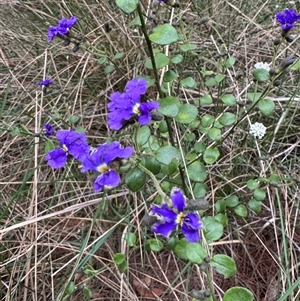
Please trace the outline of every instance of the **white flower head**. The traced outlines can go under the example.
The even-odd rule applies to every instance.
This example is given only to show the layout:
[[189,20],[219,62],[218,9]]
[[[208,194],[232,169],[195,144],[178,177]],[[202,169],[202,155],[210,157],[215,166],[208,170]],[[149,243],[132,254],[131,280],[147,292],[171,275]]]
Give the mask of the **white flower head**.
[[254,67],[256,69],[263,69],[269,72],[270,68],[268,63],[260,62],[259,62],[255,64]]
[[250,129],[249,133],[253,135],[255,138],[262,139],[264,136],[266,132],[266,127],[261,123],[255,122],[255,123],[250,125]]

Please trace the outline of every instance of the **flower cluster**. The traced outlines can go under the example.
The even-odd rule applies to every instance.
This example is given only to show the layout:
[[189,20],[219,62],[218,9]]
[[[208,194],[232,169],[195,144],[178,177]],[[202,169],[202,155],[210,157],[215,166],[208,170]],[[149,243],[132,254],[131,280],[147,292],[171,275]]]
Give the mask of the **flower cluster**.
[[165,237],[169,237],[170,235],[179,224],[180,224],[182,232],[187,240],[190,242],[198,242],[200,239],[200,235],[199,230],[203,228],[203,224],[198,214],[193,212],[186,213],[186,199],[182,191],[178,188],[174,187],[171,192],[170,196],[172,203],[173,207],[171,208],[166,204],[164,202],[161,206],[156,205],[152,205],[149,214],[157,217],[158,222],[154,223],[151,229],[154,233],[161,235]]
[[49,124],[45,124],[44,127],[45,133],[43,134],[47,137],[53,136],[55,132],[54,131],[53,127]]
[[267,63],[261,62],[259,62],[255,64],[254,67],[256,69],[263,69],[269,72],[270,70],[269,64]]
[[297,14],[294,9],[286,9],[281,12],[280,12],[275,15],[276,19],[281,25],[282,30],[286,33],[294,27],[296,22],[300,21],[300,14]]
[[125,89],[125,93],[115,92],[112,93],[109,98],[111,101],[108,105],[109,112],[108,115],[108,124],[111,129],[116,130],[120,130],[125,126],[127,121],[137,118],[139,123],[143,125],[149,124],[152,118],[151,113],[152,110],[159,108],[159,103],[155,101],[145,102],[141,102],[140,97],[146,93],[147,87],[147,81],[144,79],[140,79],[134,78],[127,83]]
[[[86,134],[77,132],[71,129],[72,130],[61,130],[57,131],[56,136],[61,146],[48,152],[45,158],[47,161],[48,165],[56,169],[61,168],[65,166],[68,158],[70,156],[77,160],[81,163],[82,167],[81,171],[84,172],[91,171],[95,171],[98,173],[93,185],[95,192],[101,191],[104,187],[109,189],[118,186],[121,180],[117,172],[110,168],[110,163],[117,159],[126,159],[132,156],[133,152],[133,148],[128,146],[124,148],[121,146],[119,142],[108,142],[96,148],[93,148],[88,145]],[[45,125],[45,129],[49,131],[53,130],[50,125]]]
[[78,21],[76,17],[74,16],[73,16],[69,18],[71,19],[63,18],[61,19],[56,26],[50,26],[48,30],[48,43],[49,43],[53,40],[55,36],[59,36],[68,35],[70,31],[70,30],[77,22]]
[[266,132],[266,127],[261,123],[255,122],[255,123],[250,125],[250,129],[249,133],[253,135],[255,137],[259,139],[262,139],[264,136]]
[[44,79],[44,80],[37,82],[37,85],[46,87],[53,83],[53,81],[51,79],[47,78]]

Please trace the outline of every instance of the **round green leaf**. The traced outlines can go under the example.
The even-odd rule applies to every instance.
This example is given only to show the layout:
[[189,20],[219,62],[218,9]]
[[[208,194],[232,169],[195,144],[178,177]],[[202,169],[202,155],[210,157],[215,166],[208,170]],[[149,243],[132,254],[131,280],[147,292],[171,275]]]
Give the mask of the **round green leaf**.
[[184,57],[180,54],[179,54],[175,55],[175,56],[171,58],[171,62],[174,64],[178,64],[182,62],[183,58]]
[[227,126],[234,124],[236,121],[236,115],[230,112],[224,112],[219,119],[219,121],[222,125]]
[[146,243],[146,245],[147,249],[152,251],[157,252],[161,251],[163,248],[163,244],[160,240],[156,239],[148,239]]
[[221,213],[221,212],[224,213],[226,209],[226,201],[223,199],[219,200],[215,203],[214,207],[215,205],[216,212]]
[[269,180],[268,178],[270,184],[275,185],[279,184],[280,177],[276,174],[272,174],[269,178]]
[[214,79],[215,79],[216,82],[219,83],[223,81],[225,77],[225,75],[221,74],[217,74]]
[[114,71],[115,70],[115,66],[113,65],[110,65],[106,66],[104,71],[106,75],[107,74],[108,74]]
[[127,242],[128,246],[132,247],[135,246],[136,242],[137,239],[135,234],[131,232],[127,232],[125,235],[125,241]]
[[150,130],[148,126],[142,126],[144,127],[140,127],[137,132],[137,138],[136,136],[137,142],[137,144],[141,146],[147,143],[149,139],[151,132],[150,134]]
[[225,65],[225,67],[228,68],[232,67],[235,63],[236,59],[232,57],[230,57],[226,60]]
[[208,243],[215,241],[221,238],[223,234],[223,225],[213,217],[209,216],[205,217],[203,217],[202,220],[204,224],[204,235]]
[[175,72],[171,70],[169,70],[164,74],[163,81],[166,82],[170,82],[178,77],[178,74]]
[[242,204],[241,204],[236,207],[234,209],[235,214],[237,214],[239,216],[243,217],[247,217],[248,213],[246,206]]
[[205,184],[201,183],[196,183],[194,186],[193,191],[195,199],[196,198],[203,198],[206,194],[207,190],[207,186]]
[[194,150],[198,153],[203,153],[205,151],[206,147],[205,143],[202,141],[198,141],[200,142],[196,142],[194,145]]
[[258,107],[261,113],[265,116],[269,116],[274,113],[275,107],[275,103],[271,100],[267,99],[263,99],[258,102]]
[[188,243],[186,247],[186,254],[189,261],[196,264],[202,264],[203,261],[206,256],[207,258],[207,255],[205,249],[198,243]]
[[258,187],[259,183],[257,180],[255,180],[251,179],[247,181],[247,186],[250,190],[254,190]]
[[208,79],[206,82],[205,80],[205,84],[207,87],[211,87],[216,85],[219,83],[213,78]]
[[205,150],[203,155],[203,159],[206,164],[212,164],[217,161],[220,156],[220,153],[217,147],[210,147],[206,149]]
[[210,128],[208,131],[208,134],[209,138],[213,140],[214,141],[222,140],[221,139],[222,137],[221,130],[217,128],[213,127],[214,128]]
[[187,249],[188,244],[189,244],[186,239],[181,239],[175,246],[174,251],[176,255],[180,258],[184,260],[188,260]]
[[126,184],[130,190],[135,192],[140,190],[141,189],[142,189],[145,184],[146,180],[146,175],[144,171],[137,167],[135,167],[126,174],[125,181]]
[[225,94],[220,97],[223,103],[229,106],[235,106],[236,104],[236,99],[234,95],[232,94]]
[[253,195],[254,198],[258,201],[263,201],[266,197],[266,192],[263,190],[259,189],[255,189]]
[[163,24],[165,25],[161,25],[154,28],[152,33],[149,35],[149,39],[154,43],[161,45],[169,45],[179,40],[179,38],[178,34],[176,30],[172,25],[168,24]]
[[247,97],[250,101],[254,102],[260,99],[260,98],[262,94],[262,93],[259,92],[255,93],[249,93],[251,92],[247,93]]
[[144,166],[155,175],[159,173],[161,169],[161,164],[153,157],[143,157],[142,160],[142,165]]
[[197,45],[193,44],[182,44],[184,45],[180,45],[180,47],[181,51],[186,52],[188,51],[197,49]]
[[262,208],[262,202],[252,198],[252,199],[249,200],[248,204],[249,208],[255,212],[256,213],[260,213]]
[[237,196],[236,195],[232,195],[228,197],[225,200],[226,207],[227,206],[232,208],[235,207],[239,204],[239,200]]
[[158,111],[162,114],[169,117],[176,117],[179,111],[180,102],[178,98],[177,97],[169,96],[165,97],[167,98],[159,99],[158,101],[160,104]]
[[209,95],[205,95],[201,97],[200,98],[199,104],[202,105],[209,105],[213,103],[212,97]]
[[229,289],[228,289],[224,295],[223,300],[224,301],[253,301],[254,299],[254,297],[251,291],[245,288],[241,287],[233,287]]
[[156,155],[155,156],[158,161],[163,164],[167,165],[171,162],[173,158],[177,160],[177,162],[180,162],[181,160],[181,154],[179,150],[172,146],[165,146],[160,148],[156,151]]
[[234,275],[236,272],[236,265],[234,260],[230,257],[226,255],[220,254],[216,254],[218,255],[214,255],[210,262],[210,265],[216,268],[216,269],[218,273],[223,275],[225,279],[230,277]]
[[70,123],[74,124],[78,122],[80,120],[80,116],[76,115],[74,115],[70,116],[70,120],[69,118]]
[[187,167],[187,171],[189,176],[191,180],[198,182],[202,182],[206,180],[207,174],[205,166],[199,161],[195,161]]
[[86,287],[83,287],[83,294],[86,299],[90,300],[92,297],[92,291]]
[[204,127],[209,127],[214,123],[215,119],[212,115],[206,114],[201,118],[201,125]]
[[133,12],[137,8],[138,0],[116,0],[116,3],[117,5],[124,13],[129,14]]
[[[156,54],[154,58],[156,67],[158,70],[163,68],[164,67],[168,65],[170,60],[169,59],[164,53],[160,53],[160,52]],[[151,69],[153,69],[152,62],[150,58],[148,59],[147,59],[145,64],[146,68]]]
[[123,58],[124,57],[124,53],[123,52],[119,52],[115,54],[114,59],[118,60],[119,59]]
[[198,114],[198,110],[197,109],[194,105],[188,104],[184,104],[179,107],[179,111],[178,114],[175,118],[176,121],[180,123],[190,123],[195,120]]
[[180,80],[180,84],[185,88],[192,88],[196,86],[196,81],[191,77],[187,77],[187,78]]
[[228,224],[228,219],[227,215],[226,215],[222,213],[218,213],[218,214],[214,216],[215,219],[223,225],[223,227],[226,227]]
[[125,254],[121,253],[118,253],[114,254],[113,260],[117,265],[122,264],[125,260]]
[[52,140],[48,140],[46,144],[44,149],[45,153],[47,153],[55,148],[54,144]]
[[254,78],[258,81],[268,81],[270,79],[270,75],[268,71],[262,68],[257,68],[259,69],[254,69],[252,73],[253,73]]

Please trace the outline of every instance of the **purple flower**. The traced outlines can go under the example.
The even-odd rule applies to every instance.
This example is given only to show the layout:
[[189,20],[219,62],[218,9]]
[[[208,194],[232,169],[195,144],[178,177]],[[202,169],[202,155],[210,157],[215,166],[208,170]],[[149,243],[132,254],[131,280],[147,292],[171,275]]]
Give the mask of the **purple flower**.
[[48,43],[49,43],[53,40],[55,36],[60,35],[67,35],[72,27],[77,23],[78,19],[74,16],[73,16],[69,18],[71,19],[64,18],[64,17],[60,20],[56,26],[50,26],[48,30]]
[[161,206],[155,205],[151,205],[150,215],[156,215],[159,221],[154,224],[150,229],[157,234],[161,235],[168,238],[177,226],[180,225],[182,232],[187,240],[190,242],[198,242],[200,239],[200,235],[199,230],[203,228],[203,224],[198,214],[196,213],[188,213],[184,212],[186,205],[186,201],[185,197],[180,189],[174,187],[171,192],[171,199],[173,207],[171,209],[167,204],[163,203]]
[[86,133],[79,133],[71,129],[72,130],[61,130],[57,131],[56,136],[61,145],[61,148],[56,148],[48,152],[45,158],[47,161],[48,165],[54,168],[59,168],[64,167],[67,161],[68,155],[72,156],[76,159],[80,160],[85,157],[88,152],[90,148],[87,142]]
[[125,89],[125,93],[115,92],[112,93],[109,98],[111,101],[108,105],[109,112],[108,115],[108,124],[111,129],[115,130],[119,130],[124,126],[124,122],[131,120],[133,118],[137,117],[138,121],[141,125],[145,125],[150,123],[151,119],[151,111],[155,109],[159,108],[159,103],[155,101],[145,102],[141,103],[140,101],[141,95],[145,94],[147,89],[147,81],[144,79],[140,79],[134,78],[127,83]]
[[295,26],[295,22],[300,21],[300,14],[297,14],[294,9],[286,9],[281,12],[277,13],[275,16],[277,21],[281,24],[282,30],[286,32],[293,28]]
[[99,173],[97,177],[94,182],[93,187],[96,192],[100,191],[104,188],[112,188],[117,186],[121,181],[120,177],[116,171],[110,169],[110,163],[117,159],[126,159],[133,155],[133,148],[128,146],[124,148],[120,143],[115,141],[116,142],[107,142],[93,150],[82,159],[82,172],[95,171]]
[[53,81],[51,79],[47,78],[46,78],[42,81],[37,82],[37,85],[41,86],[45,86],[46,87],[53,83]]
[[54,131],[53,127],[49,124],[45,124],[44,126],[45,134],[46,137],[50,137],[50,136],[54,135]]

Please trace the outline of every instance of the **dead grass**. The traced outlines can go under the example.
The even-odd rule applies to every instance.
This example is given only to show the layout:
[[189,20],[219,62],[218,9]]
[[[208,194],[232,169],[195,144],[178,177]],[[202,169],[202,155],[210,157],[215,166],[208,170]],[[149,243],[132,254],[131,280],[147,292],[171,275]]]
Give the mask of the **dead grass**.
[[[143,65],[147,51],[139,33],[127,26],[134,17],[123,15],[110,0],[97,3],[89,1],[3,1],[0,10],[0,31],[1,35],[0,56],[0,90],[2,101],[0,105],[0,226],[0,300],[11,300],[61,300],[66,283],[73,280],[77,288],[69,300],[84,300],[83,291],[84,285],[92,290],[92,300],[150,300],[136,283],[142,282],[151,291],[155,288],[164,292],[157,300],[191,300],[189,293],[192,289],[207,289],[207,277],[197,266],[189,267],[168,250],[157,253],[146,251],[144,241],[151,234],[140,227],[140,218],[151,198],[145,198],[143,193],[128,196],[128,192],[120,189],[110,196],[112,202],[102,201],[102,195],[93,193],[89,180],[85,175],[81,175],[75,163],[62,171],[50,170],[44,162],[44,139],[31,134],[40,132],[44,123],[50,121],[58,128],[64,127],[71,114],[80,116],[79,126],[85,128],[92,144],[97,144],[114,135],[106,126],[106,96],[114,90],[123,89],[126,80],[137,74],[151,74]],[[257,301],[275,301],[299,278],[299,213],[299,107],[298,74],[288,75],[282,86],[271,91],[278,108],[275,115],[265,119],[269,129],[276,137],[276,142],[269,138],[270,163],[261,165],[258,159],[256,146],[247,141],[247,124],[242,125],[224,142],[222,162],[210,167],[207,183],[212,211],[217,200],[234,192],[247,200],[251,196],[245,185],[245,180],[265,174],[276,173],[286,181],[273,189],[268,188],[263,210],[260,214],[252,214],[244,220],[232,215],[226,234],[219,244],[211,245],[211,254],[224,253],[235,259],[238,269],[237,275],[227,280],[214,273],[213,281],[220,300],[224,291],[235,284],[251,289]],[[276,10],[274,1],[194,1],[182,1],[182,9],[175,12],[174,20],[182,30],[184,38],[198,45],[198,64],[214,68],[204,57],[216,63],[219,45],[216,39],[221,36],[229,53],[238,59],[232,77],[240,70],[243,74],[243,80],[229,85],[228,90],[241,92],[250,85],[249,74],[254,62],[271,60],[273,53],[273,40],[278,35],[273,16]],[[58,17],[71,14],[80,16],[80,29],[91,43],[97,46],[104,45],[111,56],[124,51],[124,57],[118,63],[119,70],[106,75],[103,66],[97,63],[97,57],[83,51],[73,53],[70,47],[60,47],[59,43],[47,44],[45,35],[48,26],[57,22]],[[56,83],[48,95],[43,95],[35,85],[44,75],[51,75]],[[112,260],[114,253],[123,252],[127,255],[128,269],[123,275],[119,272]],[[178,92],[185,101],[191,101],[203,95],[206,89],[200,80],[199,90],[183,90]],[[127,230],[134,232],[138,238],[137,248],[129,248],[122,238]],[[177,71],[182,74],[194,71],[193,59],[186,59],[187,64]],[[91,280],[82,272],[87,263],[98,271]],[[162,9],[155,16],[161,24],[170,15],[170,9]],[[206,15],[211,20],[201,26],[193,23]],[[151,16],[151,1],[143,1],[145,12]],[[299,300],[299,290],[295,289],[294,295],[283,300]],[[290,48],[297,51],[299,43],[297,38]],[[207,113],[215,112],[215,106],[203,108]],[[283,48],[278,56],[280,61],[288,49]],[[108,34],[105,30],[105,22],[113,28]],[[253,111],[251,115],[254,119],[257,113]],[[177,53],[175,46],[170,53]],[[20,135],[13,135],[17,128]],[[149,30],[153,26],[148,19]],[[241,243],[231,243],[237,239]]]

